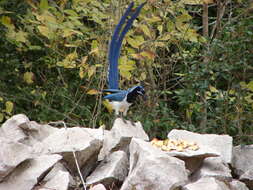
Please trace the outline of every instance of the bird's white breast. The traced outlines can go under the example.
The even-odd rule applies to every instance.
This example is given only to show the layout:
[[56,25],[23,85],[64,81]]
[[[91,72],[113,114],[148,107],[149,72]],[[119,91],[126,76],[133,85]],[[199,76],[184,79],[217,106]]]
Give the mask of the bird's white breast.
[[124,101],[114,101],[110,102],[117,115],[120,113],[118,112],[123,112],[124,114],[125,115],[129,108],[132,104],[133,103],[129,103],[125,100],[127,99],[126,97],[122,100]]

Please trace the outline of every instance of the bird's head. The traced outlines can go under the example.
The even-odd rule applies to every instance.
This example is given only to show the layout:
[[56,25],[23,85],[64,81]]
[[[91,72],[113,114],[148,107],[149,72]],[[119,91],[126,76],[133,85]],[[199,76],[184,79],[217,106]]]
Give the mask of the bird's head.
[[143,86],[135,86],[131,88],[130,87],[129,92],[127,97],[127,101],[132,103],[133,102],[134,102],[137,97],[138,95],[139,97],[139,95],[143,97],[144,100],[146,100],[145,89],[144,90]]

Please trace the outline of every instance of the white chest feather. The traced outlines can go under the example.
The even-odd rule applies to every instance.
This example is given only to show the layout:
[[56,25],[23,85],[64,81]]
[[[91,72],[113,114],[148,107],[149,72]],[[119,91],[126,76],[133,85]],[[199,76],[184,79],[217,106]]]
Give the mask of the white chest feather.
[[120,102],[116,101],[114,101],[110,102],[112,106],[115,111],[116,115],[119,115],[119,112],[123,112],[124,117],[126,115],[129,108],[132,104],[133,103],[129,103],[125,100],[127,99],[125,97],[124,100]]

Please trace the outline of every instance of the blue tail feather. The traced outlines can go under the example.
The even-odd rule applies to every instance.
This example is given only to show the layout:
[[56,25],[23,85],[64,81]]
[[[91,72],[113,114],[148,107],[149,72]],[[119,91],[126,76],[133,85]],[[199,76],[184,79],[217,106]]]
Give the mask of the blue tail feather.
[[[109,48],[109,74],[108,78],[109,88],[112,89],[118,89],[119,87],[118,81],[119,76],[118,67],[118,59],[119,59],[122,42],[127,32],[128,32],[137,16],[139,15],[140,11],[145,4],[147,2],[140,4],[142,5],[138,6],[134,12],[127,21],[126,25],[125,23],[128,16],[129,16],[134,5],[132,1],[125,12],[121,18],[117,26],[116,27],[111,40]],[[124,24],[125,24],[123,30],[121,30]]]
[[129,15],[134,4],[135,3],[131,2],[127,9],[121,18],[115,29],[110,43],[109,50],[109,88],[114,89],[118,89],[118,59],[119,55],[117,56],[115,56],[115,46],[116,46],[118,42],[119,34],[123,25],[125,22],[125,21]]

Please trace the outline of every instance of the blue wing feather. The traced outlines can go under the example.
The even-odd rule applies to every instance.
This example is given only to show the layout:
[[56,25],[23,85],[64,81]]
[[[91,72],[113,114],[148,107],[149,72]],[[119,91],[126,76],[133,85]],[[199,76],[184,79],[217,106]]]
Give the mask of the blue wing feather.
[[123,100],[126,96],[128,92],[129,91],[123,90],[120,91],[120,92],[107,95],[102,98],[107,99],[113,101],[123,101]]

